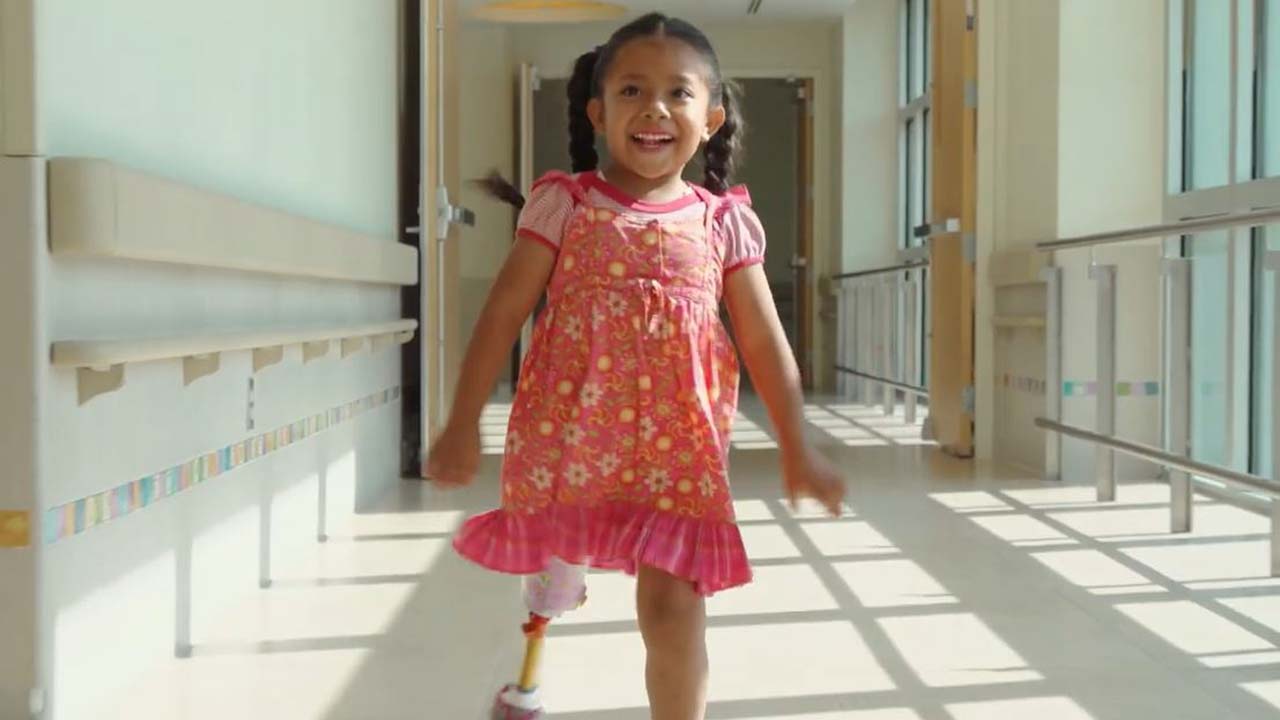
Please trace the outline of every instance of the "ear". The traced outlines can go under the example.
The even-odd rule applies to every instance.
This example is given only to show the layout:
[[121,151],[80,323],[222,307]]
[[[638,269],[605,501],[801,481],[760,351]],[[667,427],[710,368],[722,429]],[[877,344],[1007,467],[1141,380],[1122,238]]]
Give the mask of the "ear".
[[703,138],[703,142],[708,142],[722,128],[726,121],[727,115],[725,108],[721,104],[709,109],[707,123]]
[[593,98],[588,102],[587,109],[588,117],[594,129],[597,134],[604,134],[605,130],[604,123],[604,109],[603,102],[598,98]]

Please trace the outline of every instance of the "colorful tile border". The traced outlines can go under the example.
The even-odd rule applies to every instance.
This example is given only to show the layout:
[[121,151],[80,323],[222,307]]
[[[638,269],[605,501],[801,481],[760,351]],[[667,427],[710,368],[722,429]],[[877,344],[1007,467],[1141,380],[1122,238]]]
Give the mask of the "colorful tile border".
[[[1003,374],[1000,381],[1004,388],[1037,395],[1044,395],[1046,391],[1046,383],[1043,379],[1007,374]],[[1155,381],[1144,381],[1140,382],[1116,382],[1115,394],[1119,397],[1152,397],[1160,395],[1160,383]],[[1061,394],[1066,398],[1079,397],[1095,397],[1098,392],[1098,383],[1090,381],[1064,381]]]
[[[1152,397],[1160,395],[1160,383],[1156,381],[1141,381],[1139,382],[1117,382],[1115,388],[1115,395],[1121,397]],[[1066,381],[1063,384],[1063,397],[1092,397],[1098,394],[1098,382]]]
[[51,544],[132,513],[226,473],[276,451],[352,419],[369,411],[401,399],[401,388],[397,386],[202,455],[183,463],[105,491],[44,511],[44,543]]

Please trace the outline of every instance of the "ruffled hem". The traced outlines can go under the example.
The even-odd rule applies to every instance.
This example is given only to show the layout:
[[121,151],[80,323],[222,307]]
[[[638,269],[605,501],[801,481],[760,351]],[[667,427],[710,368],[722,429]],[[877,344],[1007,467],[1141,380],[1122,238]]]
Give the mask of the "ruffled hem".
[[569,563],[607,570],[620,570],[634,576],[640,566],[651,566],[693,583],[698,594],[706,596],[751,582],[752,573],[740,532],[735,523],[695,519],[621,503],[591,508],[558,506],[534,515],[523,515],[500,509],[469,518],[452,541],[456,552],[471,561],[496,572],[519,575],[535,574],[545,569],[552,556]]

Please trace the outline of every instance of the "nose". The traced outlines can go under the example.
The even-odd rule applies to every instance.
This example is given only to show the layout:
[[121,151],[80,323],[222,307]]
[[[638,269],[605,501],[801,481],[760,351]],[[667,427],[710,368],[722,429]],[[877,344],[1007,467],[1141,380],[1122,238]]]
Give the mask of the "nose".
[[655,95],[650,98],[644,113],[646,119],[657,120],[669,118],[670,114],[665,102],[663,102],[660,96]]

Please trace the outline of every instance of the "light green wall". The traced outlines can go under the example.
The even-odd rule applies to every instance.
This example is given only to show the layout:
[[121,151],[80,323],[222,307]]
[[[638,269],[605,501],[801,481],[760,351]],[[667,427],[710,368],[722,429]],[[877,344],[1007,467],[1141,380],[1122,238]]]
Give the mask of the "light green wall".
[[216,2],[174,2],[170,0],[39,0],[37,7],[38,104],[42,154],[97,156],[275,207],[368,232],[390,234],[396,225],[397,2],[388,0],[220,0]]

